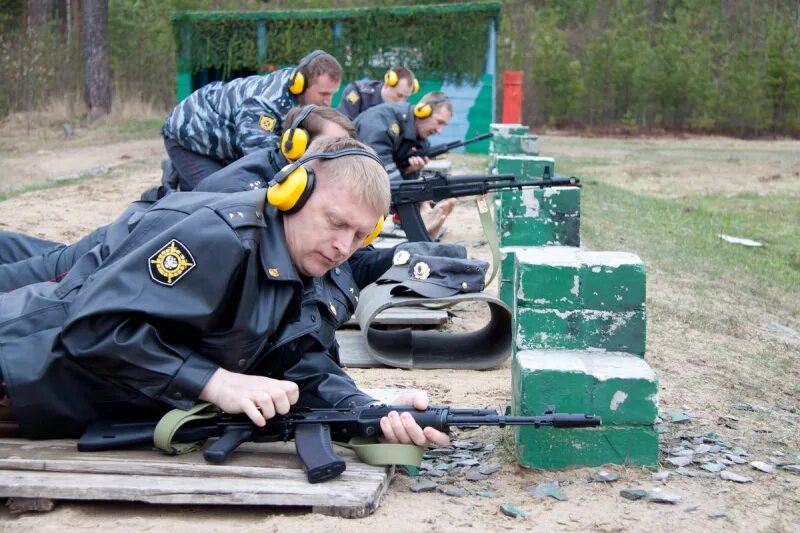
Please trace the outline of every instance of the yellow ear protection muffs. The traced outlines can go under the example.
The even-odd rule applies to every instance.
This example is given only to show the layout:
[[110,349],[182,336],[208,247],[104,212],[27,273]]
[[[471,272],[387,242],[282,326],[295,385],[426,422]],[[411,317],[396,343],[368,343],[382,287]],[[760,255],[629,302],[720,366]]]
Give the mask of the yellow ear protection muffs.
[[432,115],[434,110],[434,105],[440,103],[449,101],[449,98],[444,97],[440,98],[436,98],[426,102],[420,102],[413,106],[413,113],[416,118],[424,119]]
[[[357,155],[367,157],[377,162],[383,167],[383,162],[375,155],[365,150],[358,148],[345,148],[345,149],[332,152],[318,152],[303,155],[300,159],[289,165],[276,174],[270,182],[267,191],[267,197],[268,203],[284,213],[289,214],[295,213],[300,210],[307,201],[313,191],[315,184],[315,177],[313,169],[304,165],[310,161],[316,159],[332,159],[352,155]],[[384,224],[384,217],[380,216],[373,231],[364,239],[363,246],[368,246],[379,234]]]
[[[389,86],[392,87],[396,86],[399,81],[399,77],[394,69],[389,69],[384,76],[384,83]],[[413,93],[417,93],[420,87],[417,79],[413,77],[412,88]]]
[[289,79],[289,85],[288,89],[291,94],[296,95],[302,94],[307,88],[307,83],[302,70],[310,64],[315,58],[326,53],[321,50],[315,50],[303,58],[292,73]]
[[300,112],[291,125],[281,136],[280,148],[282,153],[290,162],[299,159],[305,152],[310,142],[310,137],[307,131],[300,127],[312,111],[318,107],[314,104],[310,104],[303,107]]

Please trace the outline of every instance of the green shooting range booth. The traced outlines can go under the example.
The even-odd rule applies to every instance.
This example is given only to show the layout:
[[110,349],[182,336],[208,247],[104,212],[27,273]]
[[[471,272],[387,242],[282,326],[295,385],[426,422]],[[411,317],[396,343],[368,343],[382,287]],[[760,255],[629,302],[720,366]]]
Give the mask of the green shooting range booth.
[[[201,11],[178,11],[171,16],[177,47],[177,101],[182,100],[195,90],[210,82],[267,73],[278,68],[296,64],[306,54],[316,49],[326,50],[339,60],[344,70],[342,87],[332,101],[336,107],[345,84],[358,79],[381,79],[388,68],[401,64],[413,70],[420,83],[420,91],[409,99],[412,104],[429,91],[443,91],[453,100],[454,116],[444,132],[430,139],[433,144],[465,139],[489,131],[489,124],[495,121],[496,37],[502,3],[498,2],[470,2],[472,3],[367,8],[251,11],[241,12]],[[485,140],[464,147],[467,152],[487,153],[489,142]]]

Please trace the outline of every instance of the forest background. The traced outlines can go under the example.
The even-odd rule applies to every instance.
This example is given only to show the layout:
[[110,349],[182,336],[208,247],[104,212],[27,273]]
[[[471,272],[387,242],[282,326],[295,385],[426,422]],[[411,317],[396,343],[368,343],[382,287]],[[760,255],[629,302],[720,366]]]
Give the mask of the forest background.
[[[535,127],[554,127],[601,133],[648,133],[671,132],[721,133],[745,137],[800,136],[800,0],[504,0],[498,35],[498,72],[522,69],[525,73],[523,122]],[[80,39],[82,25],[90,24],[80,8],[107,4],[108,56],[112,110],[126,103],[140,102],[155,113],[166,113],[175,102],[175,43],[169,16],[174,10],[255,10],[375,6],[374,0],[0,0],[0,101],[0,119],[19,113],[50,110],[55,106],[73,116],[85,116],[87,87],[84,65],[86,50]],[[393,0],[394,5],[416,5],[447,2]]]

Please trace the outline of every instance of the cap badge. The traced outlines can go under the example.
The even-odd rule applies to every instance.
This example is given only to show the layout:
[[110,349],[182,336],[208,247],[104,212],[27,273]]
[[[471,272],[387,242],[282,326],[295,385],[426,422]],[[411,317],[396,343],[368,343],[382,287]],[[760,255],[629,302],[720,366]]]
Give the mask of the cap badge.
[[431,271],[430,266],[426,263],[421,261],[414,265],[413,270],[413,275],[415,279],[422,280],[426,280],[430,275]]
[[407,264],[410,258],[410,254],[407,250],[403,250],[396,252],[393,258],[393,265],[402,265]]

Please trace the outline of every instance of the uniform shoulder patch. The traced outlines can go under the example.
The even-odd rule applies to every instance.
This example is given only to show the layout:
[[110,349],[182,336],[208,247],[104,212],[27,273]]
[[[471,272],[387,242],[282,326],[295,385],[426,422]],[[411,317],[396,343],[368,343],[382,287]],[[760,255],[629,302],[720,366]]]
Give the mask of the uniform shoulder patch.
[[360,96],[356,90],[352,90],[347,94],[346,99],[353,104],[355,104],[360,100]]
[[179,240],[173,239],[151,256],[148,261],[149,272],[152,279],[159,284],[167,286],[172,286],[179,280],[195,267],[195,262],[189,250]]
[[393,121],[395,122],[392,122],[389,128],[389,132],[394,136],[398,136],[400,132],[400,127],[398,121]]
[[276,122],[277,122],[275,118],[268,115],[261,115],[259,122],[259,126],[264,130],[268,132],[273,132],[275,128]]

